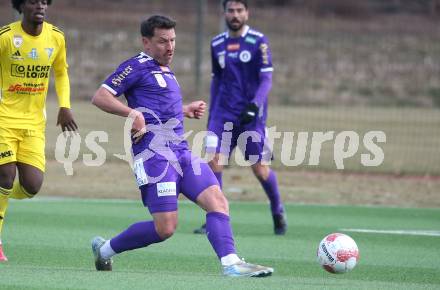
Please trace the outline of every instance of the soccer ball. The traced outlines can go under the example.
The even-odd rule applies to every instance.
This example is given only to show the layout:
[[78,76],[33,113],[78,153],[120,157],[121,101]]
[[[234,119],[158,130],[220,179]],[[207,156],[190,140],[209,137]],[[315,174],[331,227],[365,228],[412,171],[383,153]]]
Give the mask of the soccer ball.
[[339,233],[333,233],[326,236],[319,244],[317,251],[317,259],[319,264],[327,271],[331,273],[335,273],[340,274],[348,272],[352,270],[356,265],[359,259],[359,251],[357,246],[355,242],[352,238],[347,235]]

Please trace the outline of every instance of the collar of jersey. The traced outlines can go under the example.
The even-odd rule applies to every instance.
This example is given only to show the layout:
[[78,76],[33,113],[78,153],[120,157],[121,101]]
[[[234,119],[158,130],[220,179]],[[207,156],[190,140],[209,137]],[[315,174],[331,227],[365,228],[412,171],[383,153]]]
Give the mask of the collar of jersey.
[[[245,37],[248,32],[250,28],[248,25],[245,25],[244,31],[243,32],[241,36],[241,37]],[[229,35],[229,31],[226,32],[226,36],[227,38],[231,37]]]

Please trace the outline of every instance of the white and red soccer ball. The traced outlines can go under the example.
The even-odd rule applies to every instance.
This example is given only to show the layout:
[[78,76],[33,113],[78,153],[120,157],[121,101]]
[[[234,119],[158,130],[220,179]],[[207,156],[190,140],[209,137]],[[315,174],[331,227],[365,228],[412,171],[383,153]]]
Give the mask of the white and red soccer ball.
[[327,271],[331,273],[345,273],[351,271],[356,265],[359,259],[359,251],[357,246],[355,242],[352,238],[347,235],[339,233],[334,233],[326,236],[319,244],[317,251],[317,259],[319,264]]

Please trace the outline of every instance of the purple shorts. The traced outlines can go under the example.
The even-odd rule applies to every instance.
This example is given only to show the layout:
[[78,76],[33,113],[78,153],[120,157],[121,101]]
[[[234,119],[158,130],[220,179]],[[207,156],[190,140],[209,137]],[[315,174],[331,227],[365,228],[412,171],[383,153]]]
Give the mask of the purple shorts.
[[200,158],[194,155],[187,149],[181,149],[179,150],[171,151],[166,154],[154,153],[156,154],[144,162],[142,158],[134,161],[134,171],[138,185],[141,191],[142,199],[144,206],[148,207],[150,213],[176,211],[178,207],[177,204],[179,192],[195,203],[200,193],[212,185],[218,185],[218,181],[207,163]]
[[264,123],[258,124],[253,123],[243,126],[236,125],[231,122],[227,123],[211,120],[208,125],[208,133],[205,140],[205,148],[207,153],[220,153],[228,157],[230,157],[235,147],[238,147],[244,156],[245,160],[259,162],[263,160],[269,162],[272,158],[272,148],[269,147],[266,141],[266,128]]

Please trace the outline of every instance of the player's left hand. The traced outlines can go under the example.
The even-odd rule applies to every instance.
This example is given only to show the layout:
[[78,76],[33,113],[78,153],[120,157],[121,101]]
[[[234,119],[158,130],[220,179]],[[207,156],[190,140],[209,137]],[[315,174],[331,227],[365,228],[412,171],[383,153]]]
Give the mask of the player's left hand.
[[57,120],[57,126],[60,125],[63,132],[68,131],[75,131],[79,128],[74,120],[73,115],[70,109],[68,108],[61,107],[59,110]]
[[184,110],[185,116],[189,118],[201,119],[200,118],[204,115],[206,108],[206,104],[205,102],[200,100],[201,101],[196,101],[189,103],[191,104],[186,105],[186,110]]
[[258,105],[254,103],[250,103],[240,115],[239,117],[240,123],[240,124],[245,125],[250,123],[257,118],[259,111]]

